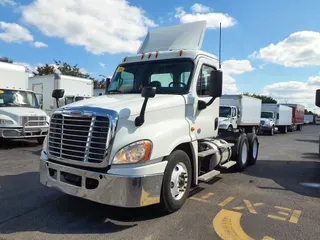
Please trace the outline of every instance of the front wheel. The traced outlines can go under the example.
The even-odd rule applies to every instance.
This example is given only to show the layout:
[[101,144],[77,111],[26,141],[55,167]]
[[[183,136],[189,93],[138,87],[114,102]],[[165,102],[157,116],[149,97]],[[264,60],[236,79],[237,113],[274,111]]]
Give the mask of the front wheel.
[[272,127],[269,133],[272,137],[274,134],[274,127]]
[[166,159],[168,162],[163,178],[160,202],[161,207],[165,212],[170,213],[174,212],[180,209],[184,204],[188,196],[190,189],[192,176],[191,164],[189,156],[182,150],[174,150]]

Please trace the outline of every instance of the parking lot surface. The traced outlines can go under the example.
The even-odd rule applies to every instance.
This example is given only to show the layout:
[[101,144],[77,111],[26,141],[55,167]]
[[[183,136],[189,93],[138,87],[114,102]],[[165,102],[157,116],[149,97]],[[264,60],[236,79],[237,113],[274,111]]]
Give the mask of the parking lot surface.
[[163,216],[155,206],[138,209],[124,209],[107,206],[76,198],[45,187],[39,183],[38,164],[41,147],[34,140],[22,141],[0,142],[0,239],[69,239],[139,239],[143,240],[170,239],[284,239],[319,239],[320,233],[320,158],[318,154],[318,137],[320,130],[320,126],[305,126],[301,132],[296,132],[271,136],[259,136],[260,144],[260,150],[257,164],[247,168],[244,172],[238,173],[231,170],[225,171],[216,179],[209,183],[203,183],[193,191],[183,208],[175,213]]

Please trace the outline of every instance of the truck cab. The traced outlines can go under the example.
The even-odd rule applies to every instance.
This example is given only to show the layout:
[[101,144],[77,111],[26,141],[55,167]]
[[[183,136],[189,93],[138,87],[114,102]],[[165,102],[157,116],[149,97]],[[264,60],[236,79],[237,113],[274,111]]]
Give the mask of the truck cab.
[[233,131],[233,129],[237,129],[237,125],[238,113],[239,111],[237,107],[236,106],[220,105],[219,110],[219,129],[221,129],[229,131]]
[[[44,143],[40,158],[40,182],[46,186],[56,188],[65,193],[108,205],[124,207],[138,207],[157,204],[166,212],[173,212],[181,208],[185,202],[192,187],[197,186],[201,181],[208,182],[220,173],[219,168],[229,168],[233,166],[242,171],[249,165],[255,164],[258,156],[259,143],[256,134],[235,133],[231,132],[224,135],[218,135],[219,99],[222,93],[222,73],[219,69],[219,61],[214,55],[200,50],[206,27],[206,21],[201,21],[153,30],[149,32],[136,55],[125,57],[117,67],[105,95],[73,103],[56,109],[52,114],[49,134]],[[62,95],[61,91],[54,91],[53,96],[58,100]]]
[[261,114],[261,126],[260,130],[263,132],[267,132],[271,134],[269,135],[273,135],[275,130],[276,118],[277,114],[276,112],[266,111],[262,111]]

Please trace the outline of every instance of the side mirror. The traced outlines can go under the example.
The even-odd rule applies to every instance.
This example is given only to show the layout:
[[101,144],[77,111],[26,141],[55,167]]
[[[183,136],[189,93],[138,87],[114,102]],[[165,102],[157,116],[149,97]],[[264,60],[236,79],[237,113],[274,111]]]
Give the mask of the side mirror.
[[222,93],[223,81],[223,75],[222,71],[216,70],[218,71],[212,71],[210,75],[210,76],[209,95],[215,99],[216,98],[221,97]]
[[52,96],[52,97],[56,99],[60,99],[63,98],[64,94],[64,89],[55,89],[54,91],[53,89]]
[[154,87],[147,86],[149,87],[144,87],[142,90],[141,96],[145,98],[153,98],[155,96],[156,92],[156,88]]
[[320,107],[320,90],[319,88],[316,92],[315,105],[319,107]]

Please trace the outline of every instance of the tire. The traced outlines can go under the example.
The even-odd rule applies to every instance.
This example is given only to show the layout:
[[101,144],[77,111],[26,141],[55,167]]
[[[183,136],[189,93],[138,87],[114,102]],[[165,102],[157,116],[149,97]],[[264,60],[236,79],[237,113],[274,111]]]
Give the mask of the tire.
[[232,125],[231,124],[227,129],[227,131],[231,131],[232,133],[233,129]]
[[279,127],[279,129],[280,133],[285,134],[286,134],[288,130],[287,127],[288,126],[283,126]]
[[272,136],[274,135],[274,127],[273,125],[270,131],[269,130],[269,135]]
[[[184,151],[180,150],[174,150],[166,159],[168,163],[165,170],[163,179],[160,200],[160,206],[163,211],[167,213],[171,213],[176,211],[180,209],[184,204],[189,194],[191,184],[192,176],[192,171],[190,159],[188,155]],[[185,190],[182,196],[178,195],[175,200],[175,198],[172,193],[173,187],[177,186],[177,182],[171,181],[174,175],[174,171],[179,171],[183,170],[187,172],[187,177],[186,181],[183,186]],[[182,174],[178,176],[177,175],[176,179],[182,177]]]
[[43,144],[45,137],[39,137],[38,136],[37,141],[39,144]]
[[257,158],[258,158],[259,148],[259,143],[257,135],[253,133],[251,133],[247,134],[247,136],[249,145],[248,158],[248,165],[252,165],[256,164]]
[[293,127],[291,125],[288,129],[288,132],[293,132]]
[[[246,167],[248,163],[248,159],[249,145],[248,141],[247,136],[248,135],[244,134],[242,136],[241,134],[238,144],[238,153],[236,156],[237,167],[238,171],[243,171]],[[245,151],[246,153],[243,152]]]

